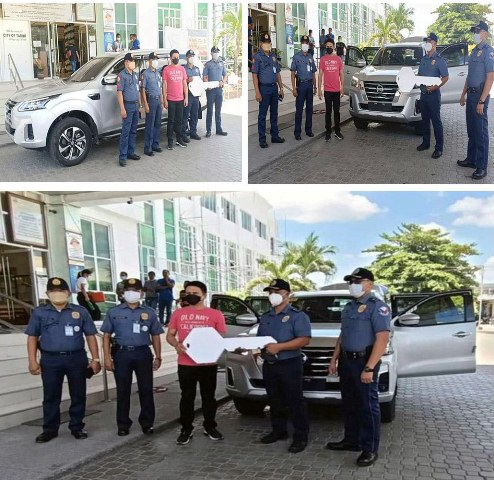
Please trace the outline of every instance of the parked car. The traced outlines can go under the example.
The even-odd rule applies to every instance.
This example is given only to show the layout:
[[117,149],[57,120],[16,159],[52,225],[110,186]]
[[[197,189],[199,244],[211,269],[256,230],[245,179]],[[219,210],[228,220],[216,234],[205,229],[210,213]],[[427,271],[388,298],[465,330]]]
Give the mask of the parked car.
[[[391,296],[392,313],[391,337],[382,361],[378,379],[379,398],[382,422],[390,422],[394,419],[397,390],[397,378],[403,377],[466,373],[475,372],[475,323],[472,292],[467,290],[423,294],[397,313],[396,307],[409,302],[410,295]],[[308,314],[312,325],[312,338],[310,344],[302,349],[304,357],[304,395],[309,402],[329,404],[341,402],[339,377],[328,375],[329,363],[340,333],[341,313],[345,305],[352,299],[347,290],[327,290],[308,292],[297,292],[292,294],[292,304]],[[241,354],[228,352],[226,356],[226,389],[233,399],[236,409],[243,414],[261,413],[267,402],[262,370],[262,359],[253,353]],[[260,314],[240,299],[223,295],[212,306],[221,310],[228,304],[229,311],[228,322],[232,325],[236,324],[241,334],[256,335]],[[233,312],[234,308],[240,313],[236,318]],[[247,332],[246,326],[249,321],[252,326]]]
[[[124,57],[126,52],[119,53],[106,53],[89,61],[66,80],[58,79],[45,80],[37,85],[20,90],[8,99],[5,105],[5,128],[8,135],[16,144],[28,149],[41,150],[47,149],[51,157],[64,166],[73,166],[81,163],[88,155],[93,145],[98,143],[102,138],[120,135],[122,122],[116,87],[118,74],[124,69]],[[157,50],[137,50],[133,52],[136,63],[135,72],[139,74],[148,66],[148,55],[154,51],[159,55],[159,69],[168,64],[169,50]],[[138,130],[144,128],[145,118],[139,118]],[[202,110],[206,107],[205,93],[201,98]],[[162,123],[167,120],[167,110],[163,108]],[[185,64],[185,58],[180,59],[181,64]]]
[[[369,122],[387,122],[407,124],[415,128],[417,135],[422,133],[419,103],[420,91],[417,87],[409,93],[399,92],[396,77],[402,67],[409,66],[417,73],[421,58],[426,54],[423,42],[410,42],[406,41],[401,43],[384,45],[369,62],[373,52],[364,51],[354,46],[348,46],[344,69],[345,75],[344,92],[349,94],[350,104],[350,113],[357,129],[367,129]],[[449,80],[441,89],[441,104],[459,103],[460,98],[467,74],[468,62],[468,45],[464,43],[437,46],[437,51],[446,61],[449,72]]]

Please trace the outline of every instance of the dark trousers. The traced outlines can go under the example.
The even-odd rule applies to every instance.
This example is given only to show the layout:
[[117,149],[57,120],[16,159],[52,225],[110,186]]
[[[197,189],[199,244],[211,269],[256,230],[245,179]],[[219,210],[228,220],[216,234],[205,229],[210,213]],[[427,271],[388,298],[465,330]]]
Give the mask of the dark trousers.
[[199,106],[199,97],[194,97],[189,91],[188,98],[188,106],[184,108],[183,120],[182,127],[182,136],[185,136],[187,130],[190,124],[190,134],[197,134],[197,129]]
[[[168,324],[170,320],[171,314],[172,309],[173,299],[169,300],[161,300],[160,298],[158,306],[159,310],[159,320],[161,324]],[[166,321],[164,321],[165,309],[166,311]]]
[[167,128],[167,132],[168,144],[173,143],[173,132],[175,132],[177,141],[181,139],[182,131],[182,124],[184,105],[184,101],[168,101],[168,113]]
[[287,430],[287,426],[286,409],[288,409],[294,429],[293,441],[308,441],[309,425],[307,408],[302,388],[303,380],[303,364],[301,356],[295,358],[281,361],[271,364],[264,362],[263,367],[263,376],[269,403],[272,428],[275,433],[284,434]]
[[154,297],[150,298],[145,298],[145,303],[146,305],[154,310],[156,310],[158,299],[157,297]]
[[486,98],[484,106],[484,115],[479,115],[476,110],[480,98],[481,92],[477,93],[468,93],[466,103],[466,117],[468,140],[468,144],[467,157],[471,162],[475,163],[477,168],[487,170],[489,157],[489,143],[488,120],[488,108],[490,96]]
[[326,132],[329,133],[331,132],[332,124],[331,115],[334,108],[334,113],[335,133],[340,133],[340,92],[333,92],[325,91],[324,94],[326,109],[325,120],[325,124]]
[[124,102],[124,106],[128,116],[122,120],[122,129],[120,139],[120,147],[119,160],[126,160],[128,155],[131,155],[135,153],[137,128],[139,116],[139,106],[138,102],[128,103]]
[[340,358],[339,365],[339,372],[344,418],[345,433],[344,435],[345,441],[354,445],[359,445],[363,451],[370,452],[377,452],[379,447],[380,433],[380,410],[378,396],[378,373],[380,362],[376,366],[372,383],[368,384],[362,383],[360,378],[367,361],[367,358],[353,359],[348,360]]
[[305,130],[306,134],[312,133],[313,98],[313,82],[304,82],[298,84],[297,90],[296,105],[295,124],[294,135],[298,137],[301,133],[302,118],[303,114],[304,102],[306,106],[306,113]]
[[149,113],[146,114],[145,125],[144,152],[149,152],[155,149],[159,148],[160,134],[161,126],[162,108],[160,98],[155,96],[148,97]]
[[259,105],[258,124],[259,142],[262,143],[266,141],[266,119],[268,108],[270,111],[270,130],[271,138],[276,138],[279,136],[278,121],[278,88],[277,83],[273,85],[266,86],[260,85],[259,87],[262,99]]
[[420,109],[422,117],[423,129],[423,144],[430,146],[431,132],[431,120],[433,127],[436,144],[435,145],[435,149],[439,151],[443,151],[443,127],[440,115],[441,101],[441,96],[438,90],[437,93],[427,94],[421,94],[420,101]]
[[203,425],[206,430],[217,426],[215,419],[217,407],[217,403],[215,397],[215,393],[217,381],[217,365],[199,366],[192,366],[178,365],[178,377],[181,390],[180,411],[180,422],[184,430],[189,431],[193,430],[194,412],[194,405],[198,383],[200,390],[204,420]]
[[207,102],[206,127],[206,132],[211,132],[212,127],[212,123],[213,109],[214,107],[216,132],[217,134],[222,132],[221,119],[221,111],[223,100],[223,89],[219,87],[215,88],[206,90]]
[[67,376],[68,383],[71,402],[69,410],[70,419],[69,428],[72,431],[77,431],[83,429],[85,425],[83,421],[85,415],[86,399],[86,378],[85,374],[88,363],[86,352],[82,351],[74,355],[64,356],[55,356],[42,354],[40,363],[42,372],[43,394],[43,431],[48,432],[58,432],[60,424],[60,406],[64,376]]
[[114,373],[117,389],[117,407],[116,418],[118,428],[129,429],[133,423],[129,416],[130,410],[130,401],[133,372],[136,376],[141,410],[138,420],[142,428],[153,427],[155,416],[155,407],[153,393],[153,356],[150,349],[143,349],[131,351],[117,349],[113,358],[114,364]]

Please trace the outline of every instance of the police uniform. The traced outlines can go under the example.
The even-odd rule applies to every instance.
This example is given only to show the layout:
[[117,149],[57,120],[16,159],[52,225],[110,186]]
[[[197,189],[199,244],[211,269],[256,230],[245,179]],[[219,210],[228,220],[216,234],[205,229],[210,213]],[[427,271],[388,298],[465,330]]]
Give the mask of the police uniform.
[[[477,178],[483,178],[487,170],[489,157],[488,107],[490,98],[490,94],[485,98],[484,109],[484,114],[480,116],[477,112],[477,106],[480,100],[486,80],[487,74],[494,71],[494,48],[484,41],[473,49],[470,55],[468,65],[466,109],[466,118],[468,138],[468,144],[467,157],[462,166],[470,166],[477,169],[474,175],[474,179],[478,169],[482,171]],[[488,29],[487,25],[483,22],[479,22],[479,26],[486,30]]]
[[[430,123],[432,122],[436,144],[435,145],[434,158],[439,158],[443,150],[443,127],[440,116],[441,100],[441,94],[439,89],[429,92],[426,85],[420,85],[421,94],[420,99],[420,109],[422,117],[423,131],[423,139],[422,144],[418,148],[419,151],[428,149],[430,147],[431,129]],[[419,76],[437,77],[442,78],[447,77],[449,74],[446,62],[436,51],[432,56],[424,55],[421,60],[418,71]],[[429,37],[423,39],[426,42],[429,38],[437,42],[437,36],[431,33]]]
[[[262,99],[259,105],[258,124],[259,142],[262,148],[267,147],[266,138],[266,117],[269,108],[270,110],[270,130],[271,138],[273,143],[282,143],[284,140],[279,137],[278,120],[278,104],[279,100],[278,85],[277,81],[281,71],[281,66],[274,52],[264,53],[261,48],[254,57],[254,62],[251,70],[253,75],[257,75],[259,88]],[[271,43],[270,35],[264,34],[261,39],[262,43]]]
[[[158,152],[162,151],[159,144],[160,137],[162,110],[162,80],[160,72],[156,69],[149,67],[141,74],[141,88],[146,96],[149,109],[149,113],[146,113],[145,130],[144,153],[152,157],[154,151]],[[158,57],[154,52],[149,55],[149,60],[157,60]]]
[[[127,113],[127,117],[122,120],[122,130],[120,140],[120,147],[119,162],[121,166],[125,166],[127,158],[139,160],[139,156],[135,154],[137,126],[139,117],[140,98],[139,97],[139,83],[137,74],[133,72],[129,73],[125,68],[117,77],[117,91],[121,91],[123,95],[124,107]],[[132,54],[127,53],[124,58],[126,60],[133,60]]]
[[[83,307],[68,302],[60,312],[51,304],[40,306],[34,309],[25,332],[28,336],[38,337],[39,341],[41,374],[43,386],[43,433],[52,437],[42,441],[47,441],[57,435],[60,425],[60,406],[64,377],[67,377],[71,401],[69,412],[70,417],[69,428],[74,436],[83,430],[86,404],[86,371],[88,367],[88,360],[84,345],[84,336],[95,336],[97,331],[87,310]],[[48,293],[55,289],[71,291],[65,279],[55,277],[49,279],[47,286]]]
[[[184,113],[182,125],[182,138],[187,138],[187,130],[189,130],[189,136],[197,140],[201,140],[197,133],[197,127],[200,104],[199,97],[193,96],[189,89],[188,94],[188,105],[184,109]],[[194,65],[190,66],[188,61],[184,67],[187,75],[187,78],[200,77],[200,70],[198,66]],[[193,57],[196,55],[191,49],[186,52],[186,58]]]
[[[270,407],[270,412],[273,434],[279,438],[286,438],[287,430],[286,407],[288,407],[294,428],[293,441],[307,443],[309,430],[309,423],[306,403],[303,394],[303,364],[301,349],[280,351],[276,356],[269,355],[263,348],[261,355],[264,361],[263,366],[263,377]],[[272,336],[278,343],[287,342],[299,337],[311,337],[311,330],[310,321],[307,315],[289,304],[277,314],[274,308],[261,315],[257,336]],[[265,291],[275,288],[290,290],[289,284],[277,278]]]
[[[313,76],[317,70],[313,57],[310,53],[304,54],[301,50],[292,57],[291,71],[296,73],[296,87],[297,91],[295,121],[294,135],[297,140],[301,139],[301,130],[304,102],[306,106],[306,112],[305,133],[309,136],[313,136],[312,131],[313,100],[314,86]],[[309,41],[309,36],[303,36],[300,42]]]
[[[211,88],[206,90],[207,102],[206,129],[206,136],[211,136],[213,109],[214,107],[215,115],[216,135],[227,135],[227,133],[222,130],[221,121],[221,111],[223,99],[223,88],[221,87]],[[226,75],[226,69],[224,64],[221,60],[215,61],[211,59],[205,65],[203,71],[203,75],[205,82],[207,76],[207,81],[223,81],[223,79]],[[212,47],[211,53],[218,53],[219,49],[216,47]]]

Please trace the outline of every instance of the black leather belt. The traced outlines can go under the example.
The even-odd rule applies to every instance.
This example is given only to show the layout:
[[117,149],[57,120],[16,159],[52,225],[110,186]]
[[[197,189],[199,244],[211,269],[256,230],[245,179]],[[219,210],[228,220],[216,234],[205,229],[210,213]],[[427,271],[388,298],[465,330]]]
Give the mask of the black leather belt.
[[135,346],[129,346],[117,345],[114,347],[118,350],[134,351],[138,350],[149,349],[149,345]]
[[301,83],[311,83],[314,81],[311,79],[307,79],[309,80],[298,80],[300,84]]
[[150,98],[159,99],[160,99],[160,95],[150,95],[146,94],[148,99]]
[[482,83],[479,87],[467,87],[467,93],[482,93],[484,86]]
[[350,351],[342,351],[341,353],[341,357],[345,359],[356,359],[363,358],[367,357],[370,353],[370,349],[373,348],[368,346],[366,350],[354,352]]
[[138,99],[137,101],[125,101],[124,99],[124,103],[131,104],[139,104],[139,103]]
[[258,85],[263,86],[274,86],[278,84],[276,83],[261,83]]
[[69,351],[47,351],[41,350],[42,355],[57,356],[69,356],[73,355],[78,354],[85,351],[84,349],[79,349],[81,350]]

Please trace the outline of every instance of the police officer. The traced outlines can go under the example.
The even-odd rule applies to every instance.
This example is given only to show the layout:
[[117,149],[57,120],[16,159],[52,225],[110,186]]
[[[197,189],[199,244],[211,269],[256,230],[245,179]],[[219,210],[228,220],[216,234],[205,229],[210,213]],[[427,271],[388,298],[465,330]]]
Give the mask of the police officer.
[[419,67],[418,74],[420,76],[437,77],[441,78],[441,84],[433,86],[420,85],[421,94],[420,99],[420,109],[422,117],[423,131],[423,141],[417,148],[418,151],[423,151],[430,148],[430,143],[431,131],[430,122],[432,121],[436,143],[432,158],[436,159],[442,157],[443,147],[443,127],[440,116],[441,98],[440,88],[449,80],[449,74],[446,62],[437,52],[436,49],[438,38],[435,33],[430,33],[428,37],[424,38],[426,55],[422,57]]
[[[476,46],[471,53],[468,64],[468,74],[460,100],[460,106],[466,105],[466,118],[468,138],[468,145],[467,156],[465,160],[458,160],[457,164],[462,167],[475,168],[472,179],[479,180],[487,176],[489,142],[488,121],[488,108],[490,97],[490,92],[494,79],[494,49],[486,41],[488,37],[488,25],[483,20],[471,28]],[[467,98],[465,103],[465,96],[468,92]]]
[[[190,139],[201,140],[201,138],[197,133],[197,128],[199,109],[200,106],[199,97],[194,96],[189,89],[188,96],[188,104],[184,109],[184,113],[182,125],[182,137],[186,143],[190,143]],[[189,49],[186,53],[186,58],[187,62],[184,68],[187,75],[187,84],[191,83],[194,79],[194,77],[200,77],[200,71],[199,67],[194,65],[195,52]],[[187,129],[189,125],[189,138],[187,138]]]
[[269,343],[261,351],[261,355],[264,360],[263,367],[263,375],[271,414],[272,432],[260,439],[261,443],[268,444],[288,438],[285,413],[287,406],[294,428],[293,440],[288,452],[297,453],[304,450],[308,442],[309,423],[306,403],[303,394],[303,365],[301,349],[310,342],[311,328],[308,316],[291,306],[289,302],[290,288],[289,283],[281,279],[275,279],[263,290],[269,292],[269,300],[273,308],[261,316],[257,336],[271,336],[279,343]]
[[206,137],[210,137],[211,135],[213,108],[214,108],[215,112],[216,135],[226,136],[228,133],[222,130],[221,121],[221,110],[223,99],[223,87],[226,81],[226,69],[223,62],[219,58],[219,49],[214,45],[211,50],[212,59],[205,63],[203,74],[203,79],[205,82],[212,81],[219,81],[219,87],[206,90],[207,102],[206,129]]
[[163,106],[162,87],[162,83],[161,74],[157,71],[159,57],[153,52],[148,56],[149,66],[141,75],[141,101],[146,113],[145,126],[145,131],[144,154],[148,156],[154,156],[154,151],[159,153],[163,151],[159,145],[161,124],[161,119]]
[[117,97],[120,108],[121,116],[123,120],[120,141],[119,165],[126,166],[126,159],[139,160],[140,156],[135,153],[137,126],[139,117],[140,101],[139,84],[137,75],[134,71],[135,67],[135,61],[132,53],[127,53],[124,58],[125,69],[117,75]]
[[364,268],[357,268],[343,279],[349,283],[349,290],[354,299],[345,305],[341,315],[341,332],[336,344],[334,353],[329,366],[329,373],[334,376],[338,370],[340,380],[344,417],[344,438],[338,442],[328,442],[325,448],[342,451],[362,451],[356,463],[360,466],[370,466],[377,460],[380,435],[380,410],[378,398],[378,374],[382,356],[388,344],[390,327],[390,309],[386,304],[374,296],[372,292],[374,277],[372,272]]
[[278,121],[278,107],[279,97],[284,98],[283,86],[280,72],[281,66],[277,59],[275,53],[271,52],[272,45],[270,36],[266,33],[261,36],[261,48],[254,57],[254,62],[252,68],[253,82],[255,91],[256,99],[259,104],[258,124],[259,142],[261,148],[267,148],[266,135],[266,119],[268,108],[270,109],[270,130],[272,143],[282,143],[286,140],[279,136]]
[[[36,439],[36,443],[45,443],[58,436],[60,424],[60,406],[64,376],[67,376],[71,401],[69,412],[70,417],[69,428],[75,439],[84,439],[88,436],[84,428],[84,421],[86,402],[86,380],[88,361],[84,346],[84,334],[92,357],[90,367],[96,375],[101,369],[96,338],[96,328],[87,310],[83,307],[70,303],[71,291],[66,281],[58,277],[51,277],[47,283],[47,295],[50,303],[34,309],[25,332],[28,336],[28,350],[29,372],[34,375],[41,374],[43,386],[43,431]],[[38,340],[41,353],[41,358],[39,364],[37,358]]]
[[[161,365],[161,342],[160,335],[164,332],[153,309],[139,304],[142,294],[142,284],[139,279],[131,278],[124,281],[124,303],[112,308],[108,311],[101,329],[104,334],[103,344],[105,369],[114,373],[117,389],[117,409],[116,416],[119,436],[127,436],[133,421],[129,418],[132,377],[134,371],[137,381],[141,411],[138,419],[144,434],[152,434],[155,415],[155,408],[153,394],[153,370],[157,370]],[[154,362],[150,347],[151,342],[155,353]],[[111,335],[114,334],[114,344],[110,349]]]
[[316,80],[315,73],[317,70],[313,57],[309,52],[309,36],[305,35],[301,37],[301,50],[293,56],[291,67],[291,78],[293,94],[296,99],[296,109],[294,135],[296,140],[301,140],[301,132],[302,118],[304,103],[306,104],[306,113],[305,132],[308,137],[313,137],[312,129],[313,97],[317,92]]

